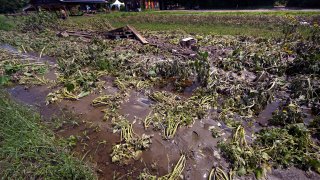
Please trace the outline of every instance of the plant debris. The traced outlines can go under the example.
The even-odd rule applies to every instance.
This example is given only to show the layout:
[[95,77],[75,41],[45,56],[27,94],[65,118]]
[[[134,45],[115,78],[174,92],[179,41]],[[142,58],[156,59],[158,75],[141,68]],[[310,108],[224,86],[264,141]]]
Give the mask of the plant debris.
[[[198,123],[204,126],[215,139],[211,138],[214,143],[219,140],[218,147],[230,166],[226,167],[215,166],[210,173],[209,178],[231,180],[234,176],[255,175],[257,179],[262,178],[273,168],[284,168],[295,166],[305,171],[310,170],[320,173],[319,150],[320,77],[319,72],[320,33],[318,24],[308,26],[309,32],[305,35],[301,35],[299,21],[291,17],[273,17],[269,19],[263,16],[254,18],[242,16],[233,18],[205,16],[181,16],[182,19],[163,19],[163,22],[176,21],[182,22],[186,21],[197,22],[201,19],[232,23],[242,21],[247,18],[247,24],[255,25],[268,22],[272,23],[278,28],[283,28],[282,38],[269,38],[238,36],[224,36],[197,34],[190,35],[183,31],[165,32],[141,32],[150,45],[142,45],[138,42],[130,39],[111,40],[103,38],[104,34],[112,28],[106,18],[92,18],[86,23],[63,21],[53,23],[48,14],[42,13],[37,16],[24,17],[17,31],[1,31],[0,42],[16,47],[19,52],[13,52],[0,47],[0,85],[18,84],[29,85],[44,85],[51,91],[47,96],[47,104],[68,100],[79,101],[85,96],[95,97],[90,105],[104,112],[103,123],[112,126],[114,132],[120,135],[119,141],[112,146],[111,158],[112,162],[122,165],[130,164],[141,157],[143,151],[150,148],[152,135],[137,134],[133,131],[134,127],[144,129],[149,132],[159,131],[164,143],[176,144],[181,139],[177,129],[184,127],[189,128]],[[129,121],[120,111],[121,107],[136,91],[149,101],[144,103],[149,115],[137,118],[139,123]],[[146,171],[140,174],[140,179],[178,179],[182,177],[186,162],[186,155],[182,155],[172,172],[160,177],[152,175]],[[260,115],[270,110],[273,116],[264,120],[269,122],[269,127],[259,127]],[[183,48],[179,45],[180,39],[193,36],[192,42],[186,43],[186,47],[192,46],[197,41],[197,47]],[[55,67],[41,61],[42,56],[55,57]],[[49,81],[44,74],[53,69],[58,78],[54,81]],[[212,127],[212,122],[221,124],[221,130],[206,127]],[[55,36],[57,32],[70,32],[63,38]],[[116,88],[114,93],[105,92],[110,85]],[[26,55],[38,52],[40,57],[32,58]],[[70,146],[76,145],[71,135],[69,141]],[[151,22],[157,17],[144,17]],[[200,148],[201,156],[208,157]],[[137,15],[127,19],[142,18]],[[118,18],[122,22],[126,22],[126,18]],[[90,41],[82,38],[90,35]],[[279,102],[279,107],[270,107]],[[211,122],[205,125],[205,119]],[[233,130],[233,136],[227,136]]]
[[141,138],[136,134],[134,133],[132,128],[132,124],[127,121],[124,117],[120,116],[117,120],[115,117],[112,121],[114,132],[120,132],[121,136],[121,141],[120,143],[113,146],[111,155],[112,159],[112,162],[118,162],[121,164],[127,164],[132,160],[137,160],[141,157],[142,151],[149,148],[151,143],[151,136],[143,134]]
[[179,160],[172,171],[172,172],[166,175],[159,177],[151,175],[145,172],[140,174],[139,179],[144,180],[175,180],[180,178],[183,171],[185,167],[186,163],[186,156],[182,154]]

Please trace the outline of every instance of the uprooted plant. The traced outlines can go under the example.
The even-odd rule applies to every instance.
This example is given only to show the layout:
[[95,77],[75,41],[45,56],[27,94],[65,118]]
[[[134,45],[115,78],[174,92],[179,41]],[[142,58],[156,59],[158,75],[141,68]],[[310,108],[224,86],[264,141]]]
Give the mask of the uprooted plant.
[[48,71],[49,67],[49,65],[34,58],[26,57],[28,58],[22,56],[21,54],[12,55],[8,52],[4,50],[0,50],[1,54],[0,61],[0,85],[5,85],[10,83],[10,82],[14,83],[18,83],[24,85],[43,85],[49,83],[49,80],[44,77],[44,74]]
[[133,160],[137,160],[141,157],[142,153],[142,150],[148,149],[150,147],[151,143],[151,136],[143,134],[141,138],[136,134],[134,133],[132,128],[132,124],[122,116],[118,116],[117,118],[113,118],[112,122],[114,130],[114,133],[119,132],[121,136],[120,143],[113,146],[111,155],[112,159],[112,162],[118,162],[121,164],[127,164],[131,162]]
[[186,100],[184,100],[180,97],[176,95],[166,92],[153,92],[149,97],[158,103],[154,107],[153,105],[153,110],[150,114],[144,121],[145,129],[152,125],[154,129],[162,130],[164,139],[169,139],[173,138],[179,126],[186,126],[190,125],[197,119],[201,119],[205,116],[212,105],[216,102],[214,96],[193,96]]
[[149,174],[148,172],[144,172],[140,174],[139,179],[142,180],[174,180],[179,179],[185,167],[186,163],[186,157],[185,155],[181,155],[181,156],[171,173],[169,173],[166,175],[159,177],[158,177],[154,175]]
[[320,167],[320,160],[319,147],[310,139],[310,133],[304,125],[305,124],[291,124],[281,128],[265,129],[257,133],[254,141],[250,144],[247,143],[245,131],[243,127],[239,126],[235,131],[232,140],[229,142],[221,142],[219,145],[223,153],[227,158],[231,164],[231,168],[239,175],[249,174],[254,173],[258,179],[266,175],[266,172],[272,168],[270,167],[282,167],[284,168],[292,166],[296,166],[305,170],[312,169],[319,173]]
[[269,121],[270,126],[271,125],[278,126],[284,126],[290,124],[303,123],[303,115],[300,109],[296,103],[288,101],[288,102],[283,103],[279,108],[279,109],[274,112],[272,117]]

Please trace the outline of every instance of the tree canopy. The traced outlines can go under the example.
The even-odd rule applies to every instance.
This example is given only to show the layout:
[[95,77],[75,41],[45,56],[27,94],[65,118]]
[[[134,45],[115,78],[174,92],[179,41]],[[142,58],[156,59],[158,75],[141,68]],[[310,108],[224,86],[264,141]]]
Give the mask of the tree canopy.
[[27,0],[0,0],[0,13],[12,13],[17,11],[24,7],[27,3]]
[[[187,8],[193,8],[197,6],[198,6],[202,9],[224,9],[230,8],[228,9],[241,8],[245,8],[268,7],[272,7],[277,1],[281,1],[281,5],[285,1],[288,7],[314,8],[320,8],[320,0],[164,0],[165,3],[169,4],[178,3],[183,6]],[[28,0],[0,0],[0,13],[11,13],[15,12],[19,10],[26,5]]]
[[247,8],[266,7],[270,7],[274,6],[275,3],[278,2],[278,4],[286,4],[288,8],[289,7],[313,8],[319,8],[320,6],[320,0],[166,0],[165,2],[170,4],[177,3],[188,8],[192,8],[196,6],[198,6],[202,9],[214,9],[229,8],[233,9],[234,8]]

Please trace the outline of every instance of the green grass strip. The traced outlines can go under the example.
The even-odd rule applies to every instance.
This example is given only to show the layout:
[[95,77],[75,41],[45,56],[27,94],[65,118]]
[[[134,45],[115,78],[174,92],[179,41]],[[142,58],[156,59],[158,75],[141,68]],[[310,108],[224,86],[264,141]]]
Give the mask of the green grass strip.
[[18,104],[10,100],[4,92],[0,89],[0,171],[0,177],[7,179],[95,179],[94,173],[80,161],[73,157],[67,149],[62,147],[61,143],[56,139],[53,133],[41,124],[41,120],[39,114],[34,113],[31,109]]

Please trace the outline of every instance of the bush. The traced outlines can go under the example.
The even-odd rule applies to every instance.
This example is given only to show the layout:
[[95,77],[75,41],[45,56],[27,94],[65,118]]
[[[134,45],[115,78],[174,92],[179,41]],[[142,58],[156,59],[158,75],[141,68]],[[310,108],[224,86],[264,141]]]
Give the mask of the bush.
[[287,4],[288,7],[296,7],[311,8],[319,8],[320,6],[320,1],[318,0],[289,0]]
[[27,4],[27,0],[0,0],[0,13],[13,13],[17,11],[23,7]]

